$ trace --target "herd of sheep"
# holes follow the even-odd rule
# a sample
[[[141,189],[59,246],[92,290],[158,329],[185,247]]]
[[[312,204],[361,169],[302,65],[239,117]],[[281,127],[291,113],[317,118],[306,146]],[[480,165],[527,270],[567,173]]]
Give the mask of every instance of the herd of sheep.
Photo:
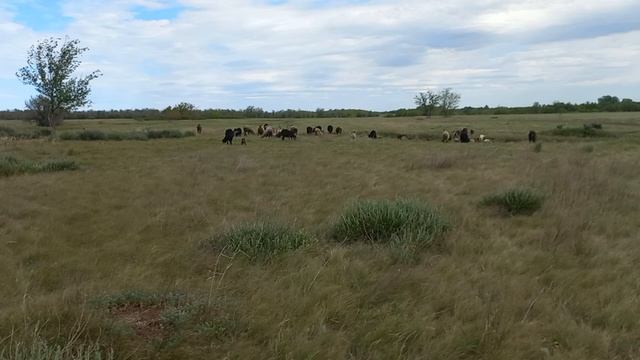
[[[460,128],[450,132],[445,129],[442,133],[442,142],[446,143],[451,141],[463,143],[476,142],[491,142],[492,140],[482,134],[476,137],[474,135],[474,130],[466,128]],[[264,138],[278,137],[285,141],[286,138],[296,140],[298,132],[297,127],[281,128],[277,129],[268,124],[258,126],[257,135]],[[222,142],[226,144],[233,145],[233,138],[240,137],[242,145],[246,145],[246,136],[251,135],[256,135],[255,131],[247,126],[242,128],[226,129]],[[319,136],[325,134],[321,125],[314,127],[307,127],[305,132],[309,135],[314,135]],[[343,131],[342,127],[334,127],[330,124],[325,130],[330,134],[342,135]],[[528,141],[535,143],[538,136],[535,131],[528,132]],[[369,132],[368,137],[372,139],[378,139],[377,131],[373,130]],[[199,123],[196,128],[198,134],[202,134],[202,127]],[[354,140],[358,137],[354,130],[350,137]]]

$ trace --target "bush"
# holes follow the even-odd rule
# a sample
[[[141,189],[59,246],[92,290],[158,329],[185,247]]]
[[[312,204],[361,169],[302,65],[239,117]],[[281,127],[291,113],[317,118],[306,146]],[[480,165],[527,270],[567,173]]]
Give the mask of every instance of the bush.
[[[181,138],[195,136],[195,133],[191,131],[182,132],[178,130],[150,130],[142,132],[105,132],[97,130],[84,130],[79,132],[67,132],[60,134],[60,139],[65,140],[95,141],[106,140],[112,141],[135,140],[142,140],[168,138]]]
[[[613,135],[600,129],[598,129],[588,125],[586,125],[581,128],[559,128],[555,129],[550,132],[551,135],[560,136],[585,137],[609,137]]]
[[[215,236],[208,240],[208,244],[218,251],[229,251],[236,255],[238,254],[248,257],[251,261],[262,260],[269,260],[275,256],[307,246],[312,242],[312,238],[305,232],[293,229],[286,225],[273,222],[258,222],[240,225],[233,227],[219,236]]]
[[[497,206],[511,215],[529,215],[535,212],[542,206],[543,200],[542,196],[530,190],[524,189],[514,189],[501,193],[487,196],[481,201],[481,205],[486,206]]]
[[[350,242],[364,241],[371,243],[380,243],[389,244],[395,247],[411,244],[411,247],[422,248],[432,246],[449,228],[448,222],[435,210],[426,204],[415,200],[400,199],[395,201],[363,201],[355,203],[346,209],[333,228],[333,237],[339,241]]]
[[[66,160],[59,160],[47,162],[42,162],[20,161],[13,157],[9,156],[0,157],[0,176],[8,176],[29,173],[52,172],[71,170],[75,170],[79,167],[75,162]]]

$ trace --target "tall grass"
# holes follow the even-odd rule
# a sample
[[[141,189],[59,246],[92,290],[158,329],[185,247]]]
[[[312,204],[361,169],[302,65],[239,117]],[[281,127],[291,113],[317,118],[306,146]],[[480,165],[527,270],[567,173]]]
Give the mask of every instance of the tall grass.
[[[220,235],[214,236],[207,241],[207,244],[220,251],[228,251],[235,255],[241,255],[246,257],[252,261],[263,260],[269,260],[277,256],[309,245],[313,240],[311,236],[303,231],[297,230],[287,225],[281,223],[269,221],[258,221],[260,222],[250,223],[235,226]]]
[[[554,129],[549,132],[551,135],[567,137],[613,137],[614,135],[610,133],[603,130],[601,126],[599,127],[595,127],[586,125],[582,127],[568,128],[563,127]]]
[[[53,172],[71,170],[75,170],[79,167],[74,161],[66,160],[57,160],[45,162],[35,162],[23,160],[19,160],[10,156],[0,157],[0,176],[9,176],[29,173],[29,174],[45,172]]]
[[[494,206],[503,210],[512,215],[529,215],[541,208],[544,198],[540,195],[532,190],[524,189],[513,189],[501,193],[489,195],[482,199],[481,204],[483,206]]]
[[[59,135],[60,139],[65,140],[96,141],[112,141],[135,140],[164,139],[165,138],[174,139],[195,136],[195,133],[191,131],[187,131],[183,132],[179,130],[154,130],[131,132],[106,132],[98,130],[84,130],[77,132],[64,132]]]
[[[16,130],[10,127],[4,126],[0,126],[0,137],[12,137],[20,139],[36,139],[42,137],[50,136],[52,133],[50,129],[44,128],[39,128],[28,131],[22,131]]]
[[[333,228],[333,237],[339,241],[348,242],[364,241],[371,243],[390,243],[407,242],[416,243],[426,246],[432,245],[449,227],[448,223],[440,213],[427,204],[416,200],[401,199],[394,201],[382,200],[357,202],[346,209]]]

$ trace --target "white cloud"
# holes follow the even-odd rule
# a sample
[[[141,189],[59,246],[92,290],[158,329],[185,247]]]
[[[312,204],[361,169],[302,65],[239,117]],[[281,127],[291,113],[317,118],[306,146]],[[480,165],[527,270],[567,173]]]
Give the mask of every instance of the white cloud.
[[[318,2],[294,1],[276,6],[257,0],[212,1],[198,0],[178,1],[185,9],[176,19],[148,21],[136,19],[132,6],[160,9],[175,5],[174,1],[146,0],[69,0],[64,3],[64,13],[72,19],[65,32],[90,48],[82,69],[87,72],[99,67],[105,75],[94,83],[94,107],[161,107],[183,100],[195,103],[201,107],[237,107],[255,104],[269,108],[292,107],[345,107],[358,106],[377,109],[411,106],[412,93],[428,87],[453,87],[462,92],[464,104],[527,104],[551,92],[546,87],[571,89],[562,99],[576,101],[592,95],[594,84],[606,84],[615,90],[616,83],[624,83],[623,89],[640,89],[640,67],[638,63],[640,32],[602,28],[588,38],[576,39],[557,30],[578,22],[593,21],[596,28],[598,14],[623,14],[640,7],[630,0],[543,1],[451,0],[446,2],[427,0],[372,1],[356,4],[335,4],[320,6]],[[0,51],[11,56],[0,58],[0,78],[11,78],[24,59],[28,45],[47,34],[38,34],[17,24],[0,7],[0,36],[9,41],[0,43]],[[545,43],[537,39],[541,33],[550,38]]]

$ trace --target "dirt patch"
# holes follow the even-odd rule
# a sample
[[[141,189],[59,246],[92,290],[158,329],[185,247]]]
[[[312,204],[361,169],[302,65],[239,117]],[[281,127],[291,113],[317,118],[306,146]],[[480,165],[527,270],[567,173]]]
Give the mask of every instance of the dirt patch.
[[[163,323],[161,317],[164,307],[159,305],[127,304],[111,308],[110,312],[113,316],[127,324],[135,331],[136,335],[148,341],[160,340],[168,336],[169,330]]]

